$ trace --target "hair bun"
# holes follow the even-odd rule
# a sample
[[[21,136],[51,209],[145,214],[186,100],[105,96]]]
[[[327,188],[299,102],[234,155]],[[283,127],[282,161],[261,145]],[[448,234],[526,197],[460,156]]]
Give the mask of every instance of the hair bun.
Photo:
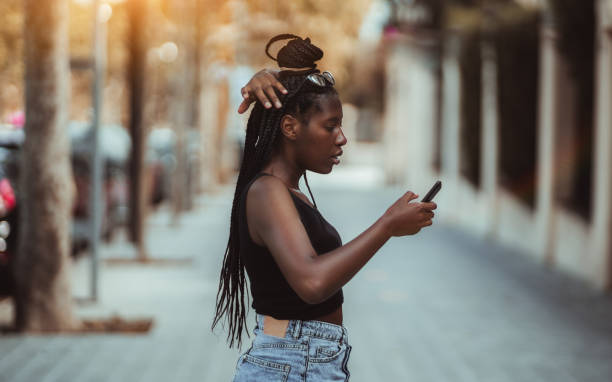
[[[303,39],[298,36],[290,34],[282,34],[271,38],[266,47],[265,52],[270,58],[278,62],[278,66],[281,67],[297,69],[308,68],[313,69],[317,67],[315,61],[320,60],[323,56],[323,51],[318,47],[312,44],[310,38]],[[290,39],[288,43],[278,51],[276,59],[269,54],[269,48],[275,41]]]

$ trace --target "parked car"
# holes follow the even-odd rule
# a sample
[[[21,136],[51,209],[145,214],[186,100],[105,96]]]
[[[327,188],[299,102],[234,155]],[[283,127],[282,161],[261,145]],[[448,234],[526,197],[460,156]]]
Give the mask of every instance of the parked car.
[[[176,159],[175,152],[176,138],[173,130],[166,127],[159,127],[151,130],[147,139],[147,148],[145,157],[145,161],[147,168],[151,173],[151,186],[149,200],[153,206],[157,206],[170,197],[171,193],[171,188],[172,174],[176,167]]]
[[[151,130],[147,140],[146,166],[152,175],[150,201],[155,207],[171,197],[173,176],[175,173],[177,164],[176,149],[176,134],[170,127],[159,127]],[[185,157],[186,161],[185,184],[189,192],[196,192],[199,179],[199,156],[201,139],[198,131],[193,129],[186,132],[185,139]]]
[[[18,162],[14,160],[16,152],[23,142],[23,131],[14,129],[10,126],[0,125],[0,296],[11,295],[14,288],[14,281],[12,269],[14,256],[16,249],[17,242],[18,218],[17,199],[15,189],[17,184]]]
[[[120,227],[127,223],[129,194],[128,183],[128,164],[131,147],[131,139],[124,127],[115,124],[101,125],[99,133],[99,143],[100,153],[103,164],[102,209],[102,218],[101,233],[103,238],[108,241]],[[71,144],[71,159],[74,181],[76,188],[75,202],[73,206],[73,230],[72,234],[73,246],[73,254],[78,254],[89,246],[89,213],[91,171],[92,131],[88,122],[73,122],[69,124],[68,128]]]
[[[99,141],[103,166],[103,209],[101,235],[104,240],[111,240],[113,235],[118,229],[127,224],[129,195],[128,169],[131,147],[131,139],[126,129],[119,125],[110,124],[100,127]],[[22,145],[25,137],[24,130],[13,126],[0,125],[0,239],[2,239],[2,221],[7,221],[12,231],[6,240],[7,244],[6,252],[0,251],[0,295],[12,294],[12,276],[11,269],[16,251],[19,210],[19,165]],[[77,256],[89,247],[89,207],[91,135],[92,131],[88,123],[72,121],[68,126],[68,132],[71,144],[71,159],[73,178],[76,191],[73,207],[72,255]],[[152,176],[152,184],[150,202],[156,205],[161,203],[171,195],[171,177],[176,165],[174,132],[168,128],[159,128],[152,131],[147,140],[145,163]],[[14,203],[11,208],[3,212],[1,205],[3,196],[3,189],[7,189],[8,184],[14,196]],[[198,139],[189,139],[190,153]]]

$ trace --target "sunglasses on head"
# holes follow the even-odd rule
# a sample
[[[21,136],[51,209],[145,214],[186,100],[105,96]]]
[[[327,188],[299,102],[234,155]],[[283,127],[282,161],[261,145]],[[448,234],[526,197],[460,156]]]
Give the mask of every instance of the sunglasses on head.
[[[326,71],[325,71],[321,73],[313,73],[308,75],[307,78],[308,80],[317,85],[322,87],[330,85],[333,86],[335,85],[335,80],[333,76],[330,72]]]

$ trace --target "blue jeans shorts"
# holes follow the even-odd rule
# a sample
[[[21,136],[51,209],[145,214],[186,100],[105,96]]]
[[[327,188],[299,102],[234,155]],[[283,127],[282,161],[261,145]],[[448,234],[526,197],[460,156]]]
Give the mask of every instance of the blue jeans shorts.
[[[254,337],[251,347],[239,357],[234,376],[234,382],[252,381],[285,382],[348,381],[350,375],[347,366],[351,348],[348,343],[346,327],[324,322],[311,320],[306,321],[298,320],[290,320],[284,338],[264,334],[263,329],[264,316],[257,314],[257,324],[254,330]]]

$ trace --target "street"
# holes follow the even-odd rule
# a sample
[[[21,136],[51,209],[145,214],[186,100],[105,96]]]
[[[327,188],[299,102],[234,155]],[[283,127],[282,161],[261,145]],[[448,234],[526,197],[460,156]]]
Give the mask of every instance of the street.
[[[602,382],[612,380],[612,299],[558,272],[551,271],[522,254],[473,237],[456,227],[434,221],[434,225],[414,236],[391,239],[345,288],[344,317],[353,349],[349,365],[351,381],[488,382],[525,382],[548,381]],[[198,197],[195,210],[182,216],[179,226],[170,226],[170,213],[163,209],[150,216],[148,230],[148,249],[152,257],[165,260],[145,265],[118,261],[102,263],[99,302],[95,304],[77,304],[78,317],[107,317],[114,313],[126,317],[152,317],[155,325],[149,334],[23,336],[7,335],[0,338],[0,382],[77,382],[230,381],[239,351],[227,349],[222,330],[210,331],[221,260],[227,240],[229,214],[233,189],[228,185],[214,194]],[[353,184],[349,181],[327,182],[321,177],[311,177],[310,183],[319,208],[347,242],[369,226],[402,194],[402,190]],[[89,265],[86,257],[75,264],[73,274],[73,295],[80,297],[87,295]],[[126,259],[134,256],[130,247],[120,238],[103,249],[103,258]],[[452,206],[438,205],[439,213]]]

